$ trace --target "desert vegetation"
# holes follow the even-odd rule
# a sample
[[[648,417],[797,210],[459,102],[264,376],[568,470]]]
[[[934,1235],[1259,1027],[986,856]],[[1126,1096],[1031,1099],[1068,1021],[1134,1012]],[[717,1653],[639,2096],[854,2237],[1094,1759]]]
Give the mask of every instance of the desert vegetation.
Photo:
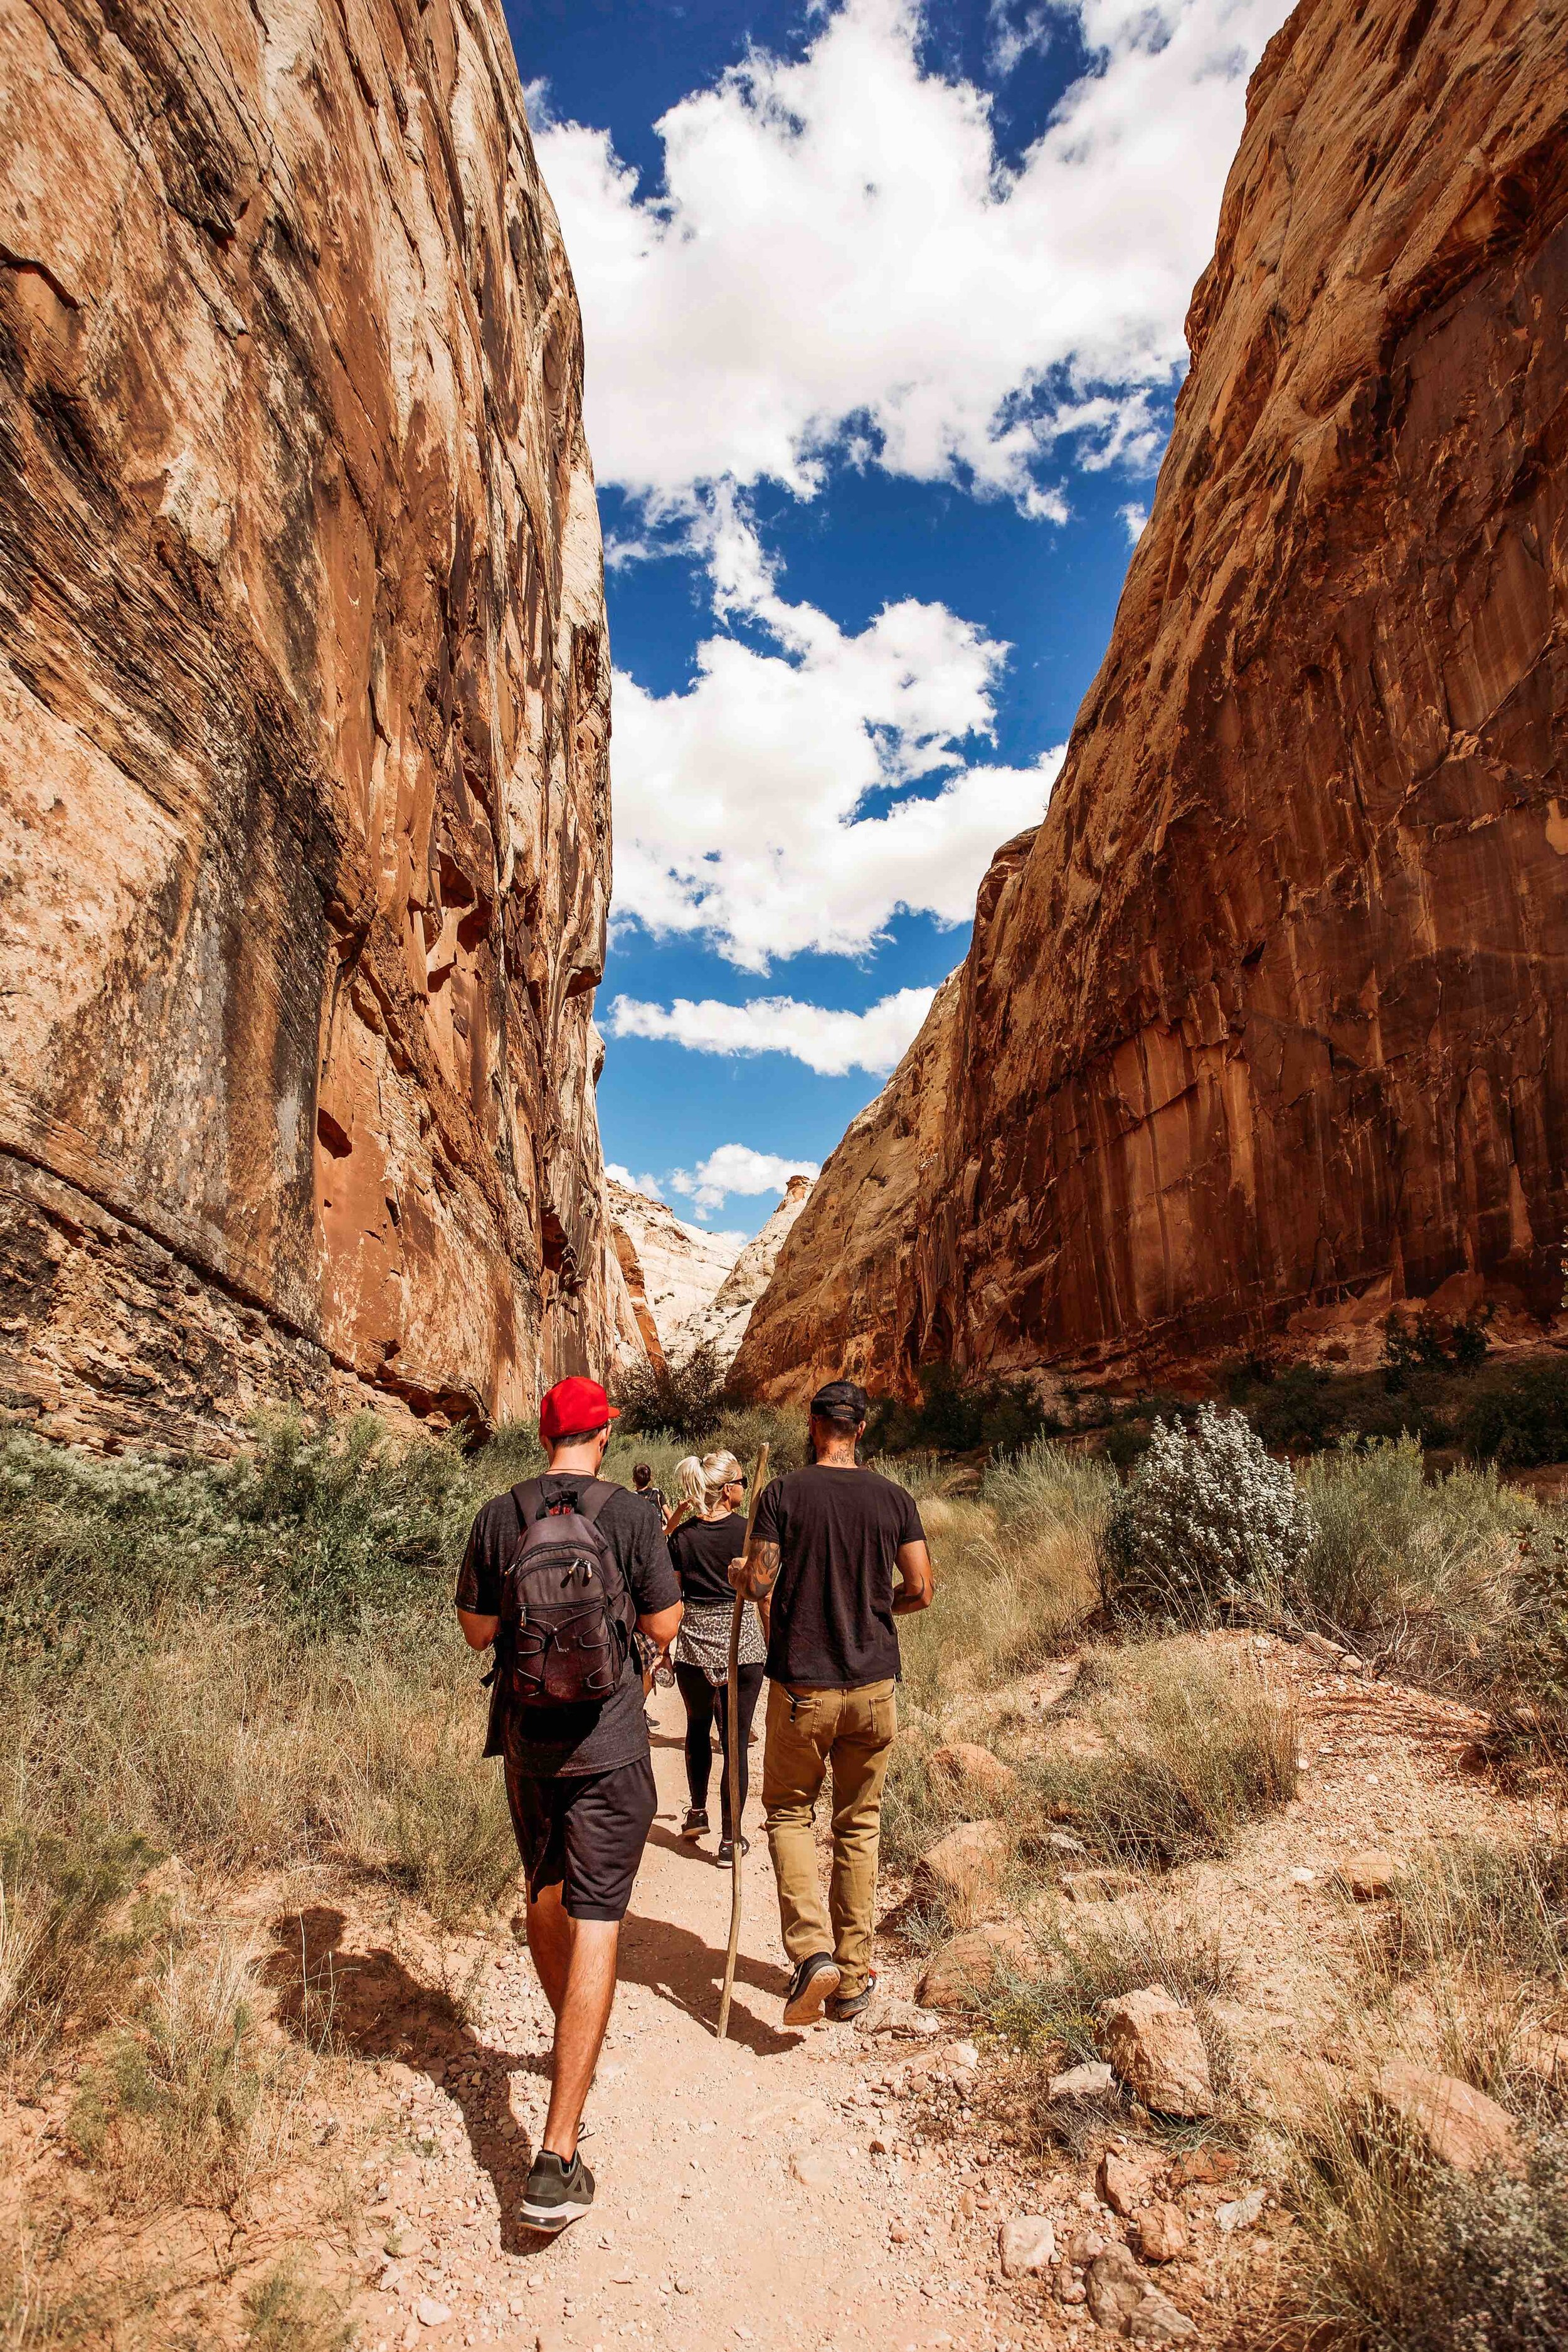
[[[930,1978],[989,1937],[957,2008],[990,2054],[992,2092],[932,2127],[986,2132],[1060,2185],[1121,2150],[1185,2202],[1194,2247],[1221,2189],[1171,2186],[1195,2144],[1216,2178],[1268,2198],[1280,2263],[1247,2270],[1246,2231],[1228,2240],[1238,2341],[1510,2351],[1560,2341],[1568,2035],[1568,1866],[1554,1810],[1568,1716],[1568,1523],[1488,1462],[1435,1468],[1414,1436],[1340,1442],[1293,1468],[1268,1456],[1242,1415],[1167,1417],[1131,1466],[1042,1433],[982,1462],[929,1448],[880,1459],[917,1494],[939,1567],[940,1606],[904,1627],[903,1726],[884,1815],[892,1948]],[[321,2112],[345,2059],[327,2000],[300,2031],[279,2032],[261,1941],[212,1889],[344,1880],[459,1938],[510,1904],[516,1857],[497,1778],[479,1772],[479,1671],[451,1633],[449,1584],[473,1509],[536,1464],[530,1435],[395,1444],[370,1422],[322,1432],[274,1417],[235,1463],[89,1459],[12,1431],[0,1443],[0,2042],[14,2096],[52,2100],[58,2148],[77,2184],[71,2223],[8,2206],[0,2343],[156,2343],[157,2278],[122,2270],[110,2297],[69,2251],[82,2234],[199,2208],[240,2220],[310,2150],[325,2219],[350,2246],[374,2152],[351,2137],[320,2157]],[[1356,1903],[1317,1861],[1294,1917],[1266,1931],[1317,2023],[1291,2037],[1309,2087],[1272,2093],[1246,1900],[1298,1848],[1321,1854],[1361,1818],[1354,1778],[1333,1781],[1326,1710],[1384,1706],[1382,1730],[1354,1745],[1382,1774],[1413,1708],[1447,1709],[1455,1724],[1439,1803],[1413,1811],[1378,1900]],[[1157,1987],[1193,2021],[1210,2099],[1200,2120],[1163,2116],[1121,2074],[1070,2102],[1052,2095],[1063,2074],[1098,2065],[1110,2011]],[[1495,2104],[1514,2137],[1510,2164],[1456,2170],[1368,2090],[1389,2050],[1410,2050]],[[236,2275],[229,2340],[309,2352],[347,2343],[344,2290],[272,2250]],[[616,1439],[611,1475],[647,1459],[661,1484],[694,1443],[800,1458],[799,1416],[731,1408],[705,1429],[639,1427]],[[1054,2288],[1070,2299],[1095,2264],[1065,2228]]]

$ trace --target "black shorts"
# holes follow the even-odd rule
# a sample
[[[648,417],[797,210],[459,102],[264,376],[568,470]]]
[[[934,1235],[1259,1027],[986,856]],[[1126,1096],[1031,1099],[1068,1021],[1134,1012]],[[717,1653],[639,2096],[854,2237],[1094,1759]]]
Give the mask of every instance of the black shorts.
[[[618,1921],[624,1917],[658,1803],[651,1758],[646,1756],[634,1763],[593,1775],[531,1778],[506,1767],[507,1792],[518,1846],[526,1870],[530,1900],[536,1899],[542,1887],[563,1885],[564,1911],[576,1919]]]

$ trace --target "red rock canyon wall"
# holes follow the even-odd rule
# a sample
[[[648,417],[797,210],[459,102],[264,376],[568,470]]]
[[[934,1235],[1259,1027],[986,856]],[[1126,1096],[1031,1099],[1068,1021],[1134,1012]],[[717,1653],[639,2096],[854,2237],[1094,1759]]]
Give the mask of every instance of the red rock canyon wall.
[[[1047,815],[987,877],[970,953],[900,1069],[830,1160],[753,1316],[737,1371],[764,1395],[797,1395],[839,1367],[907,1389],[920,1362],[1145,1375],[1257,1342],[1310,1348],[1336,1322],[1368,1327],[1392,1298],[1492,1295],[1518,1318],[1553,1313],[1568,1198],[1568,6],[1552,0],[1304,0],[1258,66],[1216,240],[1187,321],[1193,358],[1152,514]]]
[[[608,672],[596,509],[583,429],[580,317],[554,215],[538,175],[499,0],[0,0],[0,1404],[64,1436],[208,1441],[268,1396],[492,1416],[527,1410],[541,1381],[637,1341],[603,1222],[590,995],[602,969],[609,857]]]

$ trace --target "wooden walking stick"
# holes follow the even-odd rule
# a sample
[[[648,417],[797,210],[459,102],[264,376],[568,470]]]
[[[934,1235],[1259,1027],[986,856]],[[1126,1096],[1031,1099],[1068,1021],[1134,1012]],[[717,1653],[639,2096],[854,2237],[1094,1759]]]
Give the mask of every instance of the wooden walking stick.
[[[736,1966],[742,1911],[742,1837],[739,1796],[740,1760],[738,1672],[739,1650],[746,1596],[737,1591],[732,1611],[729,1646],[726,1702],[727,1751],[726,1762],[731,1845],[731,1904],[729,1937],[717,2034],[721,2042],[726,2036]],[[744,1550],[749,1550],[769,1456],[769,1445],[762,1444],[754,1471],[746,1520]]]

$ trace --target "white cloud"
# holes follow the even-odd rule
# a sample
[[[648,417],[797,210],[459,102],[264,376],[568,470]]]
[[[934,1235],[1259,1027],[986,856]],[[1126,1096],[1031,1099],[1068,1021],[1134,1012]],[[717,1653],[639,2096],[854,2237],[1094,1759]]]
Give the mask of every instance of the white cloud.
[[[563,223],[585,319],[589,436],[600,480],[667,498],[727,477],[744,486],[768,477],[810,496],[835,446],[907,477],[967,480],[1038,514],[1065,514],[1058,473],[1064,436],[1146,464],[1158,448],[1146,395],[1172,384],[1184,359],[1182,320],[1212,243],[1222,184],[1243,122],[1245,76],[1287,11],[1287,0],[1069,0],[1093,61],[1016,171],[998,158],[985,92],[921,68],[919,0],[844,0],[798,61],[755,49],[710,88],[689,93],[660,118],[665,190],[645,196],[603,131],[551,119],[542,90],[531,92],[541,160]],[[1038,13],[993,11],[991,33],[1002,67],[1044,37]]]
[[[650,1172],[637,1176],[621,1163],[606,1162],[605,1171],[607,1178],[626,1189],[656,1200],[664,1199],[658,1181]]]
[[[862,1013],[832,1010],[783,996],[758,998],[742,1004],[678,998],[668,1009],[623,995],[616,997],[606,1024],[611,1034],[671,1041],[696,1051],[723,1055],[747,1055],[773,1051],[787,1054],[823,1076],[841,1076],[856,1068],[879,1076],[891,1070],[917,1033],[936,992],[931,987],[900,989]]]
[[[1117,513],[1124,527],[1130,547],[1136,544],[1147,525],[1148,518],[1148,507],[1142,502],[1131,501],[1119,506]]]
[[[818,1164],[806,1160],[784,1158],[736,1143],[721,1145],[691,1172],[674,1171],[668,1180],[671,1188],[692,1200],[699,1214],[716,1212],[729,1195],[782,1194],[789,1177],[799,1172],[814,1180],[820,1171]]]
[[[703,934],[735,965],[761,973],[773,959],[804,951],[864,955],[900,908],[928,913],[944,926],[968,922],[980,879],[997,843],[1041,817],[1062,755],[1059,747],[1027,767],[966,764],[961,746],[993,730],[994,691],[1007,649],[942,605],[906,600],[885,608],[858,634],[848,634],[816,607],[784,602],[742,504],[723,489],[688,512],[687,529],[710,565],[716,612],[750,624],[747,635],[715,635],[698,647],[696,681],[686,692],[659,698],[617,673],[613,762],[616,814],[615,899],[619,921],[637,920],[656,934]]]

